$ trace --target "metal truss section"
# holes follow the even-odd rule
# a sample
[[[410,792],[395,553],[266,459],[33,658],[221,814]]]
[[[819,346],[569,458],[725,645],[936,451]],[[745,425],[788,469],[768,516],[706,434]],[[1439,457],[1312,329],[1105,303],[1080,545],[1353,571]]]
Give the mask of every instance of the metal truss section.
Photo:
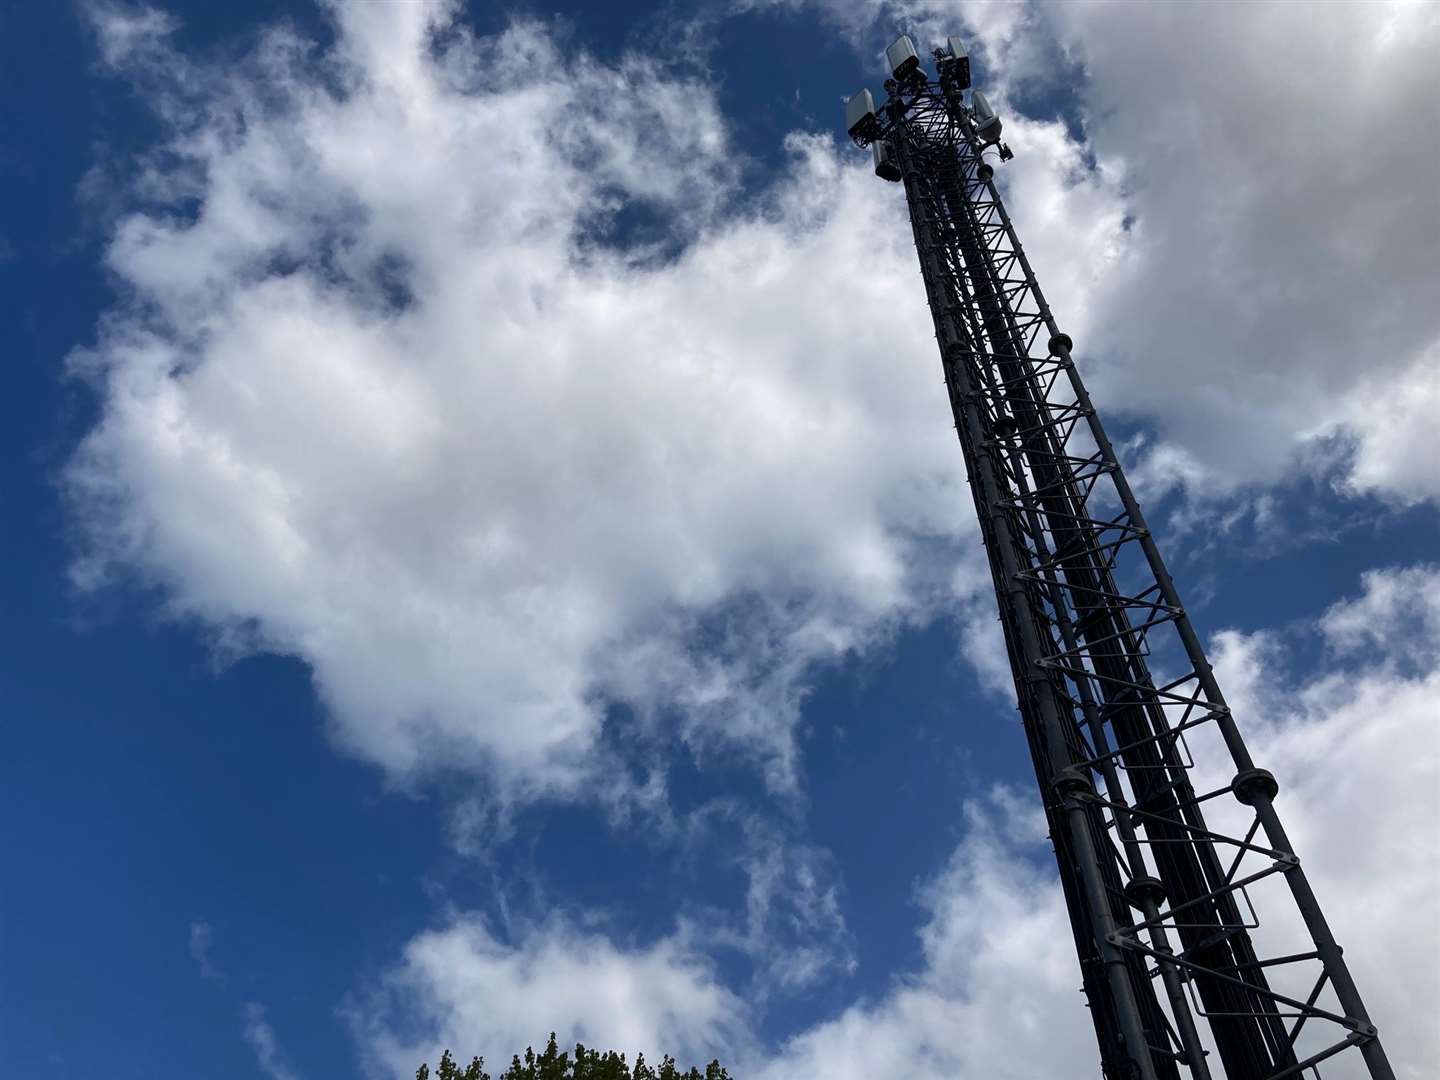
[[[938,82],[920,68],[886,84],[890,99],[854,131],[860,145],[876,144],[877,173],[903,183],[955,421],[990,563],[1022,718],[1045,808],[1106,1078],[1267,1080],[1321,1075],[1319,1065],[1345,1053],[1374,1079],[1394,1077],[1378,1036],[1274,807],[1278,786],[1272,774],[1255,766],[1072,358],[1072,342],[1055,324],[998,192],[975,110],[943,62]],[[987,103],[981,120],[999,131]]]

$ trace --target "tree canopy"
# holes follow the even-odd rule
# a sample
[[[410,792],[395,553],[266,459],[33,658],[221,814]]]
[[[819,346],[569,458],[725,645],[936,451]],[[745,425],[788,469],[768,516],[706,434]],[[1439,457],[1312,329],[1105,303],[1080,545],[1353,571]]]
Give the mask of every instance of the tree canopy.
[[[732,1080],[716,1059],[701,1072],[696,1066],[682,1072],[672,1057],[666,1054],[657,1068],[647,1063],[642,1054],[637,1053],[633,1065],[628,1064],[623,1053],[590,1049],[577,1042],[573,1052],[559,1050],[556,1035],[552,1031],[543,1052],[538,1054],[529,1046],[522,1055],[513,1056],[510,1066],[495,1080]],[[427,1063],[422,1063],[416,1073],[416,1080],[487,1080],[492,1078],[485,1070],[483,1058],[474,1057],[468,1066],[461,1067],[446,1049],[433,1075]]]

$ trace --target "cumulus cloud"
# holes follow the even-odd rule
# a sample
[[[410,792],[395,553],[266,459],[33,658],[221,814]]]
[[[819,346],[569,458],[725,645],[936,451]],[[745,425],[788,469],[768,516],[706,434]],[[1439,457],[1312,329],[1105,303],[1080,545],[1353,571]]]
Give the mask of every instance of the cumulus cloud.
[[[1213,658],[1238,714],[1247,718],[1255,758],[1283,780],[1277,806],[1313,881],[1401,1076],[1420,1078],[1426,1063],[1440,1059],[1440,1039],[1432,1020],[1440,1001],[1440,931],[1433,917],[1440,873],[1440,709],[1440,571],[1431,565],[1373,571],[1364,575],[1361,595],[1332,605],[1317,623],[1329,652],[1329,664],[1316,675],[1301,680],[1280,677],[1286,656],[1283,641],[1271,633],[1221,634]]]
[[[945,592],[923,542],[968,533],[968,516],[895,197],[817,137],[792,136],[790,165],[752,212],[735,210],[733,147],[709,87],[634,56],[603,66],[531,23],[476,40],[447,5],[335,7],[337,44],[326,54],[278,29],[238,65],[199,68],[164,46],[174,21],[148,10],[96,16],[103,57],[141,83],[177,134],[136,168],[107,258],[125,296],[74,366],[96,380],[106,408],[68,475],[87,543],[76,577],[87,586],[124,572],[161,587],[174,614],[199,619],[226,648],[295,654],[311,665],[342,745],[405,778],[444,764],[504,774],[515,792],[566,794],[593,785],[605,721],[617,703],[637,713],[647,733],[678,730],[693,752],[755,753],[776,786],[793,779],[793,728],[813,665],[865,646]],[[1350,486],[1410,497],[1427,491],[1425,305],[1378,328],[1372,322],[1429,283],[1434,262],[1410,253],[1425,215],[1424,157],[1399,152],[1395,124],[1376,128],[1388,169],[1361,171],[1330,145],[1346,125],[1298,107],[1332,65],[1304,62],[1265,19],[1220,41],[1178,8],[1127,14],[1112,35],[1105,10],[984,5],[961,12],[992,62],[999,94],[1019,102],[1056,56],[1083,69],[1081,138],[1060,121],[1011,114],[1008,192],[1046,286],[1093,366],[1101,400],[1157,421],[1162,437],[1146,458],[1154,487],[1220,488],[1274,476],[1311,437],[1351,445]],[[1304,31],[1319,56],[1342,39],[1385,55],[1338,105],[1352,119],[1405,112],[1418,92],[1415,55],[1431,23],[1411,10],[1382,18],[1354,6]],[[615,800],[656,773],[652,749],[604,769]],[[1363,273],[1337,229],[1397,240]],[[940,19],[934,8],[891,4],[850,22],[874,30],[874,17]],[[1242,84],[1264,108],[1253,124],[1235,124]],[[1145,49],[1186,51],[1185,63],[1129,62]],[[1300,348],[1264,336],[1317,325]],[[1273,71],[1301,81],[1281,94]],[[1353,181],[1378,197],[1345,196]]]
[[[168,49],[169,19],[136,15],[124,22],[125,48],[104,51],[147,92],[174,134],[135,162],[106,255],[120,298],[72,366],[94,382],[103,410],[66,476],[84,547],[75,578],[89,588],[126,576],[158,588],[172,614],[206,626],[223,649],[294,654],[310,665],[341,745],[406,779],[443,767],[487,771],[513,795],[623,794],[657,772],[677,732],[694,754],[751,754],[776,788],[792,784],[795,722],[812,667],[882,638],[944,593],[944,553],[968,533],[965,492],[897,196],[823,137],[794,135],[783,174],[742,212],[732,201],[734,149],[709,87],[636,56],[603,65],[533,22],[475,38],[449,5],[334,5],[331,50],[276,28],[243,60],[207,67]],[[639,735],[622,755],[604,735],[612,718]]]
[[[1299,463],[1314,464],[1314,445],[1336,439],[1349,450],[1338,472],[1350,489],[1404,502],[1440,496],[1428,420],[1436,403],[1440,314],[1429,301],[1440,289],[1440,163],[1422,133],[1440,126],[1440,80],[1430,59],[1440,41],[1440,14],[1433,5],[1401,2],[1315,6],[1301,19],[1291,3],[1247,3],[1219,18],[1203,5],[937,3],[915,0],[844,4],[805,0],[828,12],[870,54],[903,27],[926,49],[948,31],[969,35],[987,92],[1002,102],[1017,160],[999,173],[1011,191],[1011,208],[1060,319],[1075,336],[1102,408],[1153,424],[1188,470],[1176,479],[1205,494],[1279,480]],[[1120,179],[1099,189],[1109,203],[1098,215],[1091,186],[1045,201],[1025,196],[1026,177],[1065,159]],[[1067,264],[1098,271],[1086,292],[1077,291]],[[1035,137],[1061,108],[1076,126]],[[1122,237],[1094,225],[1106,219],[1126,222]]]
[[[618,945],[600,931],[557,917],[525,931],[513,945],[499,942],[482,919],[462,917],[443,927],[420,935],[408,945],[402,962],[364,999],[351,1006],[352,1019],[369,1067],[384,1075],[412,1075],[419,1060],[435,1060],[446,1046],[463,1055],[477,1054],[503,1064],[511,1054],[555,1031],[563,1045],[579,1041],[591,1046],[644,1052],[653,1060],[668,1052],[683,1060],[700,1061],[744,1045],[750,1016],[745,1003],[718,983],[709,960],[676,936],[642,946]]]
[[[1291,650],[1278,634],[1224,632],[1215,641],[1216,671],[1242,721],[1255,759],[1281,777],[1280,810],[1401,1077],[1419,1080],[1440,1054],[1433,1018],[1440,1005],[1440,931],[1431,915],[1440,881],[1440,724],[1435,707],[1440,681],[1433,650],[1426,668],[1403,672],[1409,645],[1389,654],[1369,639],[1359,647],[1345,633],[1354,618],[1378,615],[1400,622],[1423,606],[1433,620],[1440,575],[1431,567],[1367,574],[1362,595],[1328,610],[1315,628],[1332,649],[1337,669],[1308,678],[1286,673]],[[931,916],[921,931],[926,964],[876,1000],[859,1002],[837,1017],[794,1036],[756,1074],[767,1077],[822,1075],[847,1080],[890,1074],[934,1078],[1061,1075],[1095,1059],[1092,1031],[1077,991],[1078,979],[1064,909],[1043,843],[1043,821],[1023,822],[1035,805],[1031,791],[998,790],[989,801],[967,807],[967,836],[944,871],[924,892]],[[1251,890],[1267,949],[1308,948],[1282,885]],[[1325,1076],[1364,1076],[1358,1054],[1331,1061]],[[1424,624],[1430,650],[1440,645],[1432,624]],[[1276,988],[1294,990],[1277,971]]]
[[[1433,442],[1425,437],[1435,415],[1440,414],[1440,346],[1433,346],[1420,355],[1403,377],[1384,381],[1346,398],[1344,420],[1336,427],[1353,438],[1353,466],[1346,480],[1353,490],[1380,492],[1401,503],[1413,503],[1434,496],[1436,477]]]
[[[1434,70],[1426,58],[1440,39],[1440,17],[1427,5],[1346,5],[1324,8],[1323,18],[1292,19],[1281,4],[1246,7],[1235,20],[1215,20],[1197,8],[1170,5],[1130,13],[1097,5],[1053,8],[1059,37],[1085,68],[1086,135],[1099,153],[1123,158],[1134,186],[1128,203],[1136,221],[1133,256],[1113,275],[1095,319],[1094,349],[1112,368],[1102,381],[1110,401],[1149,413],[1167,412],[1164,431],[1230,474],[1270,480],[1289,462],[1298,441],[1344,427],[1361,442],[1359,484],[1403,491],[1415,477],[1387,471],[1364,445],[1374,427],[1352,423],[1373,401],[1377,384],[1408,397],[1427,384],[1427,353],[1440,339],[1440,318],[1426,301],[1440,286],[1440,273],[1430,255],[1440,227],[1440,165],[1414,133],[1440,123]],[[1416,454],[1434,453],[1414,413],[1391,412],[1386,426]],[[1431,481],[1418,493],[1440,494]]]
[[[1440,568],[1430,564],[1370,571],[1362,576],[1362,593],[1358,598],[1338,603],[1325,612],[1320,625],[1329,647],[1341,656],[1382,655],[1388,664],[1414,671],[1437,665],[1440,660]]]
[[[928,916],[920,931],[924,962],[921,970],[903,977],[877,1000],[858,1002],[835,1017],[788,1039],[768,1061],[752,1063],[749,1073],[767,1080],[798,1076],[821,1076],[847,1080],[879,1076],[1024,1078],[1073,1072],[1076,1062],[1094,1058],[1093,1033],[1078,990],[1079,981],[1064,903],[1050,868],[1043,819],[1029,793],[998,787],[988,798],[966,804],[966,836],[943,871],[920,892]]]
[[[560,970],[598,968],[629,1011],[622,1018],[600,999],[582,1007],[557,990],[566,1029],[651,1046],[668,1035],[698,1057],[713,1054],[764,1080],[811,1075],[853,1080],[893,1074],[942,1080],[1065,1075],[1097,1062],[1092,1028],[1083,1004],[1065,907],[1052,867],[1043,818],[1033,792],[1000,786],[965,805],[965,836],[943,869],[920,888],[922,964],[877,994],[768,1048],[755,1034],[756,1015],[740,1010],[684,934],[625,949],[564,922],[522,934],[513,946],[500,946],[483,925],[465,919],[416,939],[367,1017],[365,1044],[398,1075],[414,1064],[416,1052],[469,1029],[527,1040],[550,1012],[533,989],[560,955]],[[1430,914],[1440,882],[1440,729],[1434,704],[1440,691],[1440,569],[1412,566],[1367,573],[1359,596],[1335,604],[1302,632],[1329,647],[1331,669],[1299,677],[1289,667],[1299,642],[1274,631],[1220,633],[1211,652],[1257,761],[1275,772],[1283,785],[1277,805],[1402,1078],[1419,1080],[1440,1053],[1433,1018],[1440,1005],[1440,929]],[[1277,892],[1252,889],[1267,950],[1306,949],[1279,883]],[[1409,646],[1390,638],[1356,637],[1350,628],[1378,619],[1411,622],[1428,641],[1427,664],[1411,666]],[[1352,1053],[1329,1062],[1325,1076],[1359,1077],[1360,1058]],[[416,1000],[424,1037],[394,1034]],[[629,988],[642,980],[679,988],[662,998],[633,994]],[[676,1009],[688,1009],[703,1037],[689,1043]],[[1213,822],[1225,818],[1223,799],[1208,804]],[[500,1006],[497,1020],[487,1009],[502,996],[522,1004]],[[1208,776],[1203,762],[1196,785],[1229,776]],[[1276,988],[1292,989],[1277,969]],[[513,1000],[497,987],[519,987]]]

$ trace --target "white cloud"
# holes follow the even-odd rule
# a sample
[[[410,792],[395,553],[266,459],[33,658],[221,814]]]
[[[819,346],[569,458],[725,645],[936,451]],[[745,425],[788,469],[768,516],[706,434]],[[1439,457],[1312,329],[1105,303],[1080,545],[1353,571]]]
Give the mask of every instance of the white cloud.
[[[1291,651],[1276,633],[1218,634],[1211,657],[1257,761],[1281,778],[1279,809],[1401,1077],[1419,1080],[1440,1054],[1433,1018],[1440,1009],[1440,926],[1433,898],[1440,893],[1440,639],[1440,569],[1414,566],[1366,573],[1360,596],[1331,606],[1314,626],[1330,649],[1330,667],[1302,678],[1287,669]],[[1093,1034],[1077,994],[1078,976],[1058,888],[1048,867],[1033,863],[1042,822],[1003,831],[1005,816],[1039,816],[1031,793],[1000,790],[989,805],[969,807],[969,832],[947,869],[926,893],[933,913],[923,932],[926,966],[875,1002],[856,1004],[839,1017],[793,1038],[763,1076],[823,1075],[843,1080],[889,1074],[934,1078],[1057,1075],[1094,1060]],[[1253,891],[1270,949],[1298,933],[1283,885],[1274,892]],[[1360,1076],[1360,1058],[1352,1053],[1329,1064],[1325,1076]],[[1206,789],[1229,778],[1222,771],[1195,781]],[[1221,803],[1211,803],[1212,822],[1223,816]]]
[[[1423,1065],[1440,1059],[1440,1035],[1432,1022],[1440,1003],[1440,928],[1434,897],[1440,894],[1440,671],[1440,570],[1430,565],[1373,571],[1363,575],[1361,596],[1332,605],[1317,623],[1329,650],[1329,663],[1315,676],[1299,681],[1283,676],[1284,644],[1272,634],[1221,634],[1214,656],[1217,672],[1239,715],[1247,719],[1255,759],[1282,779],[1277,804],[1355,975],[1400,1075],[1417,1079],[1428,1074]]]
[[[939,597],[944,572],[917,547],[967,534],[967,499],[897,195],[819,137],[793,136],[786,170],[749,213],[726,210],[734,154],[710,89],[633,56],[607,67],[568,47],[563,59],[541,25],[520,23],[493,39],[467,36],[448,6],[336,5],[337,47],[320,57],[279,29],[234,67],[201,67],[151,41],[136,76],[176,128],[171,142],[142,163],[107,254],[123,298],[103,320],[97,345],[73,360],[101,392],[103,415],[73,461],[67,484],[87,541],[76,579],[89,587],[129,573],[161,589],[172,614],[206,625],[224,648],[296,654],[311,666],[341,745],[406,779],[437,768],[488,769],[512,795],[596,792],[614,800],[660,766],[676,730],[695,754],[752,753],[778,788],[792,784],[794,724],[811,667],[874,641]],[[602,746],[602,723],[613,702],[629,705],[656,741],[616,764]],[[634,245],[615,213],[623,205],[689,241],[673,259]]]
[[[543,28],[523,24],[492,40],[452,34],[432,49],[426,34],[455,17],[449,6],[335,7],[339,43],[322,64],[278,30],[237,68],[199,68],[162,48],[171,20],[148,13],[98,18],[104,54],[148,85],[177,72],[156,103],[178,126],[173,146],[143,167],[132,194],[152,200],[118,220],[108,261],[132,299],[109,314],[96,348],[75,361],[101,385],[107,409],[70,470],[70,489],[90,537],[81,582],[128,570],[163,589],[174,614],[200,619],[226,646],[297,654],[311,665],[342,745],[404,777],[445,765],[499,771],[513,792],[572,793],[592,785],[606,707],[616,701],[637,709],[653,733],[677,725],[693,752],[755,752],[777,787],[793,780],[793,727],[812,666],[869,643],[942,593],[916,538],[958,538],[969,518],[895,194],[816,138],[791,138],[792,164],[752,215],[728,209],[733,149],[709,88],[631,57],[610,68],[574,54],[561,66]],[[1349,358],[1385,336],[1330,297],[1287,252],[1293,233],[1336,250],[1256,169],[1277,168],[1315,199],[1325,139],[1301,138],[1299,113],[1269,104],[1262,123],[1216,127],[1242,82],[1267,101],[1302,101],[1308,83],[1283,94],[1262,79],[1279,67],[1306,81],[1327,65],[1267,63],[1273,26],[1243,28],[1246,48],[1229,53],[1168,13],[1128,17],[1117,40],[1096,43],[1104,12],[969,8],[1013,93],[1038,73],[1041,29],[1085,68],[1086,143],[1058,124],[1012,116],[1009,139],[1023,157],[1006,172],[1016,216],[1058,310],[1095,359],[1100,401],[1166,417],[1150,470],[1160,491],[1175,462],[1195,489],[1274,476],[1307,437],[1340,433],[1356,447],[1350,483],[1359,490],[1423,492],[1431,474],[1423,425],[1427,362],[1362,370]],[[1416,92],[1410,64],[1428,23],[1401,34],[1356,36],[1394,61],[1344,100],[1357,115],[1396,112]],[[1301,357],[1256,335],[1222,345],[1223,363],[1193,352],[1238,325],[1214,310],[1229,305],[1253,331],[1297,323],[1296,305],[1316,304],[1335,321]],[[690,242],[673,261],[603,243],[619,206],[642,207]],[[1212,70],[1189,55],[1154,86],[1132,81],[1162,69],[1126,60],[1145,45],[1226,56],[1224,89],[1190,93]],[[1387,187],[1366,213],[1386,236],[1418,176],[1395,168],[1362,181]],[[1243,192],[1207,181],[1188,203],[1203,145],[1208,170],[1249,178]],[[621,800],[640,780],[611,763],[604,797]],[[1301,156],[1281,163],[1256,152],[1256,128]],[[1159,121],[1184,100],[1212,103],[1187,125]],[[1246,272],[1223,275],[1201,256],[1234,249]],[[1259,318],[1275,280],[1291,315]],[[1208,330],[1175,332],[1174,297]],[[1359,227],[1311,202],[1303,203],[1334,227]],[[630,766],[649,776],[659,762],[649,750]],[[1202,207],[1205,244],[1185,222]],[[1312,31],[1327,49],[1345,27]]]
[[[832,855],[823,849],[787,834],[785,826],[743,806],[738,800],[717,800],[701,808],[688,819],[683,845],[688,858],[716,858],[744,874],[743,914],[702,902],[686,906],[680,932],[692,944],[707,951],[736,950],[749,960],[753,971],[744,997],[756,1005],[776,994],[794,995],[811,988],[825,978],[851,974],[857,969],[852,940],[841,908],[839,875]],[[711,851],[731,853],[711,856],[696,854]]]
[[[682,1060],[701,1061],[744,1044],[749,1018],[746,1004],[719,984],[709,961],[679,938],[666,938],[645,946],[618,946],[602,933],[559,917],[528,929],[513,946],[498,941],[481,919],[460,917],[445,927],[421,935],[408,944],[403,961],[368,998],[354,1005],[351,1018],[370,1067],[384,1075],[411,1076],[420,1060],[435,1061],[446,1046],[465,1058],[474,1053],[502,1066],[512,1053],[543,1041],[553,1029],[564,1046],[578,1041],[603,1049],[623,1049],[631,1060],[638,1050],[654,1061],[667,1052]]]
[[[466,920],[416,939],[383,995],[365,1014],[366,1043],[397,1077],[427,1050],[474,1028],[491,1044],[522,1046],[544,1027],[551,979],[591,972],[622,989],[577,1004],[563,988],[555,990],[559,1023],[620,1045],[657,1046],[669,1038],[695,1058],[717,1054],[740,1074],[767,1079],[810,1075],[849,1080],[895,1075],[944,1080],[1062,1075],[1098,1066],[1063,900],[1053,872],[1038,802],[1031,791],[999,787],[965,807],[966,835],[943,870],[921,889],[923,963],[883,991],[767,1049],[755,1036],[756,1014],[737,1008],[695,947],[707,944],[679,934],[648,947],[621,948],[563,921],[522,935],[514,946],[500,946],[482,924]],[[1402,1078],[1420,1080],[1440,1053],[1433,1018],[1440,1006],[1440,922],[1432,916],[1440,879],[1440,675],[1435,650],[1440,649],[1440,569],[1415,567],[1367,573],[1360,596],[1331,607],[1312,627],[1331,647],[1332,668],[1301,678],[1288,671],[1291,649],[1278,633],[1217,634],[1212,658],[1256,760],[1281,778],[1278,807]],[[1283,952],[1296,931],[1282,885],[1279,896],[1253,890],[1267,949]],[[1356,637],[1351,628],[1377,620],[1410,621],[1428,641],[1427,666],[1412,667],[1414,652],[1397,638]],[[1330,1063],[1326,1077],[1359,1076],[1360,1056],[1350,1053]],[[397,1020],[416,1004],[422,1034],[397,1035]],[[643,982],[667,990],[638,997],[627,988]],[[1221,801],[1213,801],[1211,821],[1225,817]]]
[[[1243,478],[1273,479],[1290,463],[1298,441],[1350,423],[1383,385],[1396,394],[1425,377],[1421,357],[1440,340],[1440,315],[1426,301],[1440,286],[1440,272],[1430,254],[1440,220],[1440,164],[1416,134],[1440,123],[1439,84],[1428,58],[1440,36],[1440,18],[1430,5],[1317,6],[1313,18],[1293,19],[1285,5],[1248,5],[1222,21],[1195,7],[1164,5],[1132,12],[1097,5],[1048,8],[1065,46],[1085,68],[1086,135],[1100,154],[1123,158],[1134,187],[1127,203],[1136,221],[1134,254],[1112,277],[1094,315],[1094,351],[1112,367],[1102,378],[1106,401],[1152,413],[1166,412],[1165,433],[1218,466]],[[1415,453],[1435,460],[1425,429],[1392,412],[1387,427]],[[1401,489],[1416,477],[1384,472],[1371,453],[1365,484]],[[1348,429],[1363,442],[1373,427]],[[1440,494],[1430,482],[1418,494]]]
[[[1213,651],[1217,673],[1247,733],[1253,756],[1281,779],[1280,811],[1401,1078],[1421,1080],[1440,1056],[1440,1036],[1432,1020],[1440,1008],[1440,926],[1433,898],[1440,893],[1440,673],[1440,572],[1431,567],[1367,573],[1361,598],[1333,606],[1317,625],[1344,664],[1313,677],[1297,679],[1286,672],[1287,649],[1275,635],[1221,633]],[[1036,864],[1043,822],[1004,831],[1002,814],[1039,817],[1031,791],[999,790],[988,806],[970,805],[967,836],[946,870],[926,892],[932,916],[922,931],[926,965],[874,1002],[859,1002],[834,1019],[795,1036],[757,1076],[815,1075],[858,1080],[882,1074],[941,1079],[1062,1075],[1096,1059],[1060,892],[1047,863]],[[1282,953],[1286,939],[1303,949],[1283,886],[1276,893],[1253,889],[1268,947]],[[1427,666],[1401,672],[1416,650],[1398,636],[1356,640],[1349,628],[1374,618],[1415,629],[1422,606]],[[1363,1076],[1358,1054],[1331,1061],[1326,1077]]]
[[[1409,367],[1399,375],[1349,395],[1344,401],[1344,416],[1336,428],[1354,438],[1354,461],[1347,479],[1350,486],[1360,492],[1377,492],[1402,503],[1414,503],[1434,496],[1436,489],[1436,463],[1431,429],[1435,415],[1440,414],[1440,343],[1421,353]]]
[[[1352,449],[1340,474],[1350,488],[1405,502],[1440,496],[1436,453],[1427,427],[1437,399],[1440,312],[1430,300],[1440,289],[1440,162],[1424,133],[1440,128],[1440,78],[1430,60],[1440,42],[1440,9],[1425,3],[1314,4],[1299,18],[1292,3],[1245,3],[1218,18],[1204,5],[941,3],[905,0],[857,4],[801,0],[830,12],[868,55],[898,28],[910,29],[923,51],[947,31],[967,35],[983,60],[976,72],[1003,107],[1016,161],[1002,170],[1013,215],[1059,318],[1076,339],[1102,409],[1153,422],[1186,470],[1183,479],[1210,492],[1278,480],[1313,454],[1315,440],[1339,439]],[[1090,158],[1119,182],[1036,197],[1025,189],[1035,172]],[[1069,101],[1082,121],[1079,141],[1028,120],[1021,107],[1041,118]],[[1098,224],[1130,219],[1122,238]]]
[[[756,1040],[756,1010],[726,989],[688,931],[644,946],[617,945],[600,932],[561,918],[521,931],[513,945],[500,944],[482,920],[462,917],[411,942],[402,961],[352,1014],[367,1061],[382,1075],[407,1076],[421,1059],[449,1046],[461,1053],[509,1054],[555,1029],[563,1042],[677,1054],[684,1062],[720,1057],[736,1075],[870,1077],[880,1075],[1029,1077],[1045,1063],[1062,1070],[1092,1038],[1080,996],[1063,903],[1049,871],[1040,814],[1030,812],[1031,800],[1002,788],[967,808],[968,835],[946,867],[919,895],[929,917],[921,932],[926,968],[873,1003],[860,1003],[767,1053]],[[1029,1048],[1018,1060],[1016,1046]]]
[[[245,1005],[244,1012],[245,1023],[244,1036],[254,1051],[261,1069],[270,1080],[300,1080],[299,1075],[291,1066],[279,1044],[273,1028],[267,1017],[267,1011],[263,1005],[252,1002]]]
[[[1321,628],[1328,645],[1340,655],[1382,655],[1387,663],[1422,670],[1440,663],[1440,568],[1430,564],[1366,572],[1362,577],[1362,596],[1333,605],[1321,618]]]
[[[961,654],[970,665],[982,687],[992,694],[1012,704],[1016,703],[1012,669],[993,591],[986,586],[972,588],[962,585],[956,589],[955,605]]]
[[[922,971],[901,979],[878,1000],[854,1004],[837,1017],[792,1037],[768,1061],[751,1063],[745,1074],[773,1080],[796,1076],[821,1076],[843,1080],[899,1075],[921,1078],[1025,1078],[1074,1072],[1076,1062],[1093,1059],[1093,1035],[1079,990],[1079,977],[1062,897],[1051,873],[1043,822],[1028,794],[999,788],[986,800],[967,805],[967,835],[942,873],[921,894],[930,916],[921,930],[924,960]]]
[[[137,53],[151,52],[158,41],[178,28],[179,23],[173,16],[157,8],[129,6],[109,3],[90,3],[85,5],[85,12],[94,28],[103,63],[113,66],[133,61]]]
[[[223,985],[227,980],[225,973],[217,967],[213,960],[214,934],[213,927],[205,921],[193,921],[189,928],[188,944],[190,955],[196,963],[202,978]]]

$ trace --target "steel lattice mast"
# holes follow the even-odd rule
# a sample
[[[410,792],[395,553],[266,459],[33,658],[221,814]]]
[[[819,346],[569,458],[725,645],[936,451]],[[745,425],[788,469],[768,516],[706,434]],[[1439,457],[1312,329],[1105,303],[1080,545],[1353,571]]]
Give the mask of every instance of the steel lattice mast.
[[[873,147],[877,174],[903,184],[955,422],[988,555],[1020,708],[1066,899],[1106,1078],[1265,1080],[1319,1073],[1317,1064],[1344,1052],[1377,1080],[1394,1076],[1356,987],[1273,805],[1279,786],[1271,773],[1255,766],[1097,414],[1008,217],[984,151],[1011,156],[999,141],[1000,123],[981,93],[965,101],[970,62],[955,38],[934,53],[939,77],[930,79],[904,36],[889,49],[888,100],[877,110],[867,90],[851,99],[846,122],[857,144]],[[1264,927],[1251,897],[1263,893]]]

